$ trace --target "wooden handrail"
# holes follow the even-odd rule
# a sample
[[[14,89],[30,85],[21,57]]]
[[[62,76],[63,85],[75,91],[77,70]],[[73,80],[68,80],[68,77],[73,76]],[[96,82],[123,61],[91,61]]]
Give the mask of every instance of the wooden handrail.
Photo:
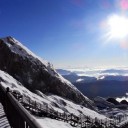
[[[9,100],[10,104],[11,102],[12,108],[14,108],[17,112],[19,117],[20,117],[25,121],[22,123],[26,123],[29,128],[43,128],[31,114],[19,103],[11,93],[11,91],[10,93],[8,89],[7,91],[4,87],[0,86],[0,87],[2,91],[5,95],[6,97],[7,95],[7,99],[5,100]],[[9,107],[7,106],[6,106],[4,107]],[[12,115],[13,117],[13,112]],[[26,126],[24,127],[26,128]],[[6,113],[6,110],[5,111]]]

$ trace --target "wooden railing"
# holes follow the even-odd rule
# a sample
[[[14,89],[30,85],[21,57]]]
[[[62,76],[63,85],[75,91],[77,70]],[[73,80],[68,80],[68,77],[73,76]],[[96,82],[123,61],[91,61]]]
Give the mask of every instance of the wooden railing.
[[[21,105],[11,93],[11,91],[10,93],[8,87],[7,90],[5,89],[0,85],[0,95],[1,101],[3,105],[6,115],[12,128],[42,128],[38,123],[26,109]]]
[[[32,115],[34,115],[42,117],[47,117],[52,118],[57,120],[61,120],[65,122],[70,123],[73,127],[86,128],[119,128],[118,125],[120,121],[120,118],[118,121],[118,118],[113,120],[102,120],[96,119],[98,118],[92,119],[91,117],[83,115],[84,116],[79,116],[79,117],[73,114],[67,113],[66,112],[62,113],[58,112],[51,108],[47,105],[41,104],[35,101],[31,100],[31,98],[27,96],[22,96],[21,94],[14,92],[10,92],[8,87],[7,89],[6,89],[1,86],[0,87],[0,94],[1,100],[5,110],[5,112],[12,128],[42,128],[35,119]],[[124,127],[128,125],[128,123],[121,125],[120,128],[126,128]]]
[[[66,112],[62,113],[58,112],[51,108],[46,105],[39,103],[35,101],[31,100],[31,98],[27,96],[21,96],[20,94],[13,92],[13,94],[18,101],[31,113],[34,115],[42,117],[42,116],[51,118],[64,121],[65,122],[66,122],[70,123],[73,127],[86,128],[93,128],[97,126],[99,127],[97,128],[102,128],[104,126],[106,128],[116,127],[116,122],[115,122],[112,120],[98,120],[97,118],[93,119],[91,117],[83,115],[84,116],[79,116],[79,117],[73,114],[67,113]]]

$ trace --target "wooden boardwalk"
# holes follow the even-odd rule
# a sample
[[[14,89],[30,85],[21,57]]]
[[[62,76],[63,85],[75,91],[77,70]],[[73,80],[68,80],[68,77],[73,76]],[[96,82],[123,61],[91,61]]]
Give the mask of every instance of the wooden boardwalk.
[[[5,113],[3,107],[1,103],[0,104],[0,128],[11,128],[11,127]],[[13,115],[12,114],[12,116],[13,116]]]

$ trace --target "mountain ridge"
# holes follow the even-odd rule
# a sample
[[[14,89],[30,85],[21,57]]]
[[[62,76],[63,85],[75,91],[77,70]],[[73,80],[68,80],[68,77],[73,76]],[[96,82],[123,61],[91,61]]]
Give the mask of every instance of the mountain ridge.
[[[1,44],[0,51],[0,69],[8,73],[23,84],[26,87],[32,91],[39,90],[44,93],[52,93],[69,99],[75,102],[92,108],[92,105],[94,103],[85,96],[73,85],[68,81],[64,79],[61,75],[56,72],[52,65],[48,62],[39,58],[39,57],[34,54],[20,43],[20,42],[15,39],[11,37],[0,38],[0,46]]]

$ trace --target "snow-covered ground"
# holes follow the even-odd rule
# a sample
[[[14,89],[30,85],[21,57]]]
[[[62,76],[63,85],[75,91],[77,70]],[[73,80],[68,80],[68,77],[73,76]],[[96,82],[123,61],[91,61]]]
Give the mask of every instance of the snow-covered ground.
[[[128,103],[128,93],[126,93],[126,96],[118,97],[115,99],[119,102],[123,101],[121,100],[126,100]]]
[[[68,123],[64,123],[66,122],[56,120],[54,119],[46,118],[42,118],[36,117],[36,118],[40,125],[44,128],[74,128]]]
[[[102,114],[100,114],[83,106],[76,104],[73,102],[53,94],[46,95],[38,91],[38,95],[31,92],[27,89],[19,82],[16,80],[11,76],[4,72],[0,70],[0,83],[4,88],[9,87],[11,90],[16,91],[20,93],[25,96],[29,96],[31,99],[32,100],[37,102],[43,105],[45,105],[47,104],[49,108],[51,108],[62,113],[64,112],[68,113],[72,113],[78,116],[82,116],[83,114],[92,118],[93,119],[95,118],[106,121],[107,117],[117,117],[126,115],[125,116],[125,117],[119,125],[126,122],[128,119],[128,111],[124,110],[116,109],[118,108],[109,109],[105,109],[99,112]],[[70,124],[65,122],[53,119],[52,119],[45,117],[38,117],[34,116],[34,117],[39,123],[42,127],[49,128],[55,128],[59,127],[64,128],[73,128]]]
[[[113,118],[117,126],[120,127],[126,124],[127,122],[128,124],[128,110],[121,110],[117,108],[115,108],[108,110],[106,109],[102,110],[101,113],[111,118]]]
[[[105,109],[100,111],[100,112],[109,117],[113,117],[126,116],[128,115],[128,110],[123,110],[116,108],[110,108],[112,109],[107,109],[109,110]],[[127,118],[128,118],[128,117],[127,116]]]
[[[76,104],[73,102],[58,96],[50,94],[48,95],[46,95],[40,92],[40,96],[31,92],[27,89],[19,82],[13,78],[13,77],[2,71],[0,71],[0,83],[4,88],[9,87],[11,90],[16,91],[20,93],[25,96],[29,96],[32,100],[37,102],[43,105],[48,105],[48,107],[60,112],[72,113],[78,116],[82,116],[80,115],[83,114],[87,116],[89,116],[94,119],[95,118],[101,119],[104,120],[106,119],[106,116],[100,114],[94,111],[80,105]],[[35,117],[40,124],[46,128],[54,128],[59,126],[60,128],[62,125],[62,128],[71,128],[71,126],[67,123],[63,123],[65,122],[55,120],[48,118],[44,118]]]

